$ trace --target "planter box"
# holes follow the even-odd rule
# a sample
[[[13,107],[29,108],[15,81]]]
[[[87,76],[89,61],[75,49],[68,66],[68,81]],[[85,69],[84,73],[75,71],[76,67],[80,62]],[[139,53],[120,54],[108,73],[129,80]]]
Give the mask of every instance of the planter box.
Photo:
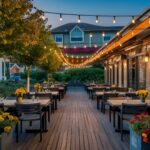
[[[1,134],[0,137],[0,150],[8,150],[12,149],[10,146],[11,143],[14,142],[15,142],[15,131],[12,131],[11,133],[7,135],[6,133]]]
[[[142,141],[142,137],[138,135],[130,128],[130,150],[150,150],[150,143],[146,143]]]

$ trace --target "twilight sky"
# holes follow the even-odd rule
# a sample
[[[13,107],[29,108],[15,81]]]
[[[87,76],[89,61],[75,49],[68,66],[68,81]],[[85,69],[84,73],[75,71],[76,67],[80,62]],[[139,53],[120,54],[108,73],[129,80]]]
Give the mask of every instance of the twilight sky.
[[[85,14],[104,15],[137,15],[141,13],[150,6],[150,0],[34,0],[34,6],[42,10],[54,12],[65,13]],[[48,24],[51,24],[53,28],[69,22],[77,22],[77,16],[63,16],[63,20],[61,23],[59,20],[59,15],[57,15],[45,14],[45,15],[48,19]],[[115,25],[112,23],[112,18],[101,18],[99,23],[97,24],[104,26],[102,25],[110,26]],[[116,18],[116,25],[127,25],[131,19],[132,18]],[[95,21],[95,17],[82,17],[81,15],[81,22],[96,24]]]

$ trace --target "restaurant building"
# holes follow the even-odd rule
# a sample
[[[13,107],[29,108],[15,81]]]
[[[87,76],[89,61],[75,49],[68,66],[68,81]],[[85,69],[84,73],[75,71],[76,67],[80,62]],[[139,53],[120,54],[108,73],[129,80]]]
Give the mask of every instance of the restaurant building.
[[[150,9],[149,9],[139,16],[132,22],[126,27],[124,28],[119,32],[117,34],[108,44],[108,45],[100,49],[98,55],[101,55],[101,59],[103,60],[104,64],[105,84],[106,83],[110,85],[115,85],[121,87],[126,87],[136,89],[147,88],[150,92],[150,38]]]

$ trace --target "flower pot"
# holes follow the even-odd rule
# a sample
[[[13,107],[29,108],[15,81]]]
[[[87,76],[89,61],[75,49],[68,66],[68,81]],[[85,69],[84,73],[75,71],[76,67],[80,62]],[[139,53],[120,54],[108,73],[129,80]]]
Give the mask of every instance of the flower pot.
[[[133,131],[131,127],[130,130],[130,150],[150,150],[150,143],[147,143],[143,142],[142,137]]]
[[[17,101],[18,103],[22,103],[23,101],[23,97],[17,97]]]
[[[13,148],[10,147],[12,142],[14,142],[15,137],[14,137],[13,133],[14,135],[15,130],[12,130],[9,134],[3,133],[0,134],[0,150],[8,150]]]
[[[145,103],[145,97],[141,97],[141,102]]]

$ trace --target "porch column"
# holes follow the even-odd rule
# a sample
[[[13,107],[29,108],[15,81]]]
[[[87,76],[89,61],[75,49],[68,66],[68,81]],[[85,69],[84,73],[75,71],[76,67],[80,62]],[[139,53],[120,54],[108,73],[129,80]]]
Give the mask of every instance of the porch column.
[[[148,63],[147,61],[146,68],[146,89],[149,90],[150,93],[150,60]]]
[[[124,78],[124,80],[123,78],[124,82],[124,87],[127,87],[127,60],[124,60],[123,63],[124,75],[123,74]]]
[[[114,84],[117,85],[117,66],[118,68],[117,64],[115,64],[114,69],[114,77],[115,75],[114,79],[114,81],[115,79]]]
[[[118,64],[119,74],[119,78],[118,76],[119,82],[119,87],[123,86],[122,85],[122,61],[120,60]]]

